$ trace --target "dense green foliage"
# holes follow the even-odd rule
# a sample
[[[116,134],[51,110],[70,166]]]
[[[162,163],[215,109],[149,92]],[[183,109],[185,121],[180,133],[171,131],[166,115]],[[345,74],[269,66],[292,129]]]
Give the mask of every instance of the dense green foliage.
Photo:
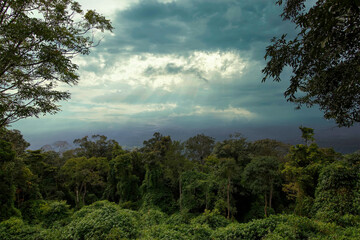
[[[55,87],[60,83],[73,85],[77,83],[79,77],[76,72],[78,66],[72,62],[74,56],[81,54],[89,54],[90,48],[96,45],[94,31],[113,30],[109,20],[92,10],[85,12],[81,9],[80,4],[72,0],[6,0],[0,2],[0,128],[21,119],[47,113],[56,113],[59,109],[57,102],[68,99],[71,95],[67,92],[60,91]]]
[[[360,232],[360,153],[342,155],[331,149],[321,148],[315,143],[313,129],[300,127],[305,144],[290,146],[274,140],[266,139],[250,142],[238,134],[215,144],[210,153],[196,157],[194,149],[209,149],[209,141],[192,142],[195,138],[183,143],[157,133],[139,149],[125,150],[115,141],[102,136],[86,137],[75,140],[79,147],[63,153],[23,150],[18,146],[27,146],[20,133],[14,131],[21,145],[14,144],[9,140],[0,140],[0,180],[1,190],[0,239],[330,239],[355,239]],[[212,139],[203,135],[198,135],[202,139]]]
[[[0,200],[0,239],[49,239],[53,240],[82,239],[220,239],[359,239],[360,232],[360,153],[342,155],[329,148],[320,148],[315,141],[313,128],[300,127],[305,144],[289,145],[268,138],[252,142],[238,134],[217,143],[214,138],[199,134],[182,143],[156,132],[140,149],[125,150],[115,141],[100,135],[73,140],[79,147],[61,153],[41,150],[25,150],[29,146],[19,131],[4,129],[8,124],[23,118],[59,111],[56,102],[69,98],[69,94],[55,90],[56,82],[76,84],[78,77],[76,73],[77,66],[70,61],[75,54],[87,54],[94,43],[88,32],[95,29],[112,30],[110,21],[93,11],[83,12],[77,2],[70,0],[17,0],[0,2]],[[265,69],[265,79],[272,76],[278,81],[285,65],[292,67],[294,74],[286,94],[289,100],[300,104],[319,104],[327,118],[335,118],[339,125],[349,126],[359,120],[359,33],[359,1],[317,0],[308,12],[303,0],[278,0],[285,6],[283,17],[296,23],[301,29],[296,39],[289,41],[283,36],[267,49],[267,57],[272,57]],[[298,89],[306,95],[294,96]]]
[[[288,101],[296,103],[299,109],[302,105],[311,106],[318,105],[323,112],[325,118],[335,120],[339,126],[350,126],[360,121],[360,97],[359,93],[360,89],[360,12],[360,0],[318,0],[314,1],[304,0],[277,0],[278,4],[285,8],[281,17],[294,23],[298,30],[297,36],[291,39],[285,34],[272,40],[273,44],[267,47],[265,58],[269,59],[263,71],[265,75],[263,81],[270,78],[280,82],[282,75],[287,66],[291,69],[290,84],[284,94]]]

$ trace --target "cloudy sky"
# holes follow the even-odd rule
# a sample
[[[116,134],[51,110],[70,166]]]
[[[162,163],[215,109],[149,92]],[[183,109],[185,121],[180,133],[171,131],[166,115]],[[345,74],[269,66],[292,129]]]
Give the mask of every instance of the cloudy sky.
[[[110,18],[115,29],[112,34],[106,34],[98,47],[92,50],[90,55],[73,59],[79,66],[80,82],[77,86],[64,88],[72,93],[71,100],[61,103],[63,111],[55,115],[23,120],[13,124],[13,128],[19,129],[34,149],[58,140],[71,141],[86,135],[103,134],[127,146],[139,146],[156,131],[182,141],[201,132],[220,140],[224,139],[231,133],[240,132],[250,140],[271,138],[295,144],[300,141],[300,125],[314,128],[319,145],[333,146],[340,151],[352,151],[360,148],[359,137],[360,130],[358,126],[347,129],[338,129],[333,121],[324,120],[322,113],[315,108],[309,109],[295,110],[293,104],[287,102],[282,95],[288,84],[289,72],[285,72],[281,83],[268,82],[261,83],[265,49],[272,37],[287,33],[293,37],[295,32],[294,26],[280,18],[281,9],[270,0],[80,0],[83,9],[94,9]]]

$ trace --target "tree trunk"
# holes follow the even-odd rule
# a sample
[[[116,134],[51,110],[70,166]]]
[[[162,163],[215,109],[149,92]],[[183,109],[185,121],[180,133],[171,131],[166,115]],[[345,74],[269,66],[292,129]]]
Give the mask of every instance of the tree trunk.
[[[79,202],[79,193],[78,186],[75,187],[76,199],[76,205],[78,208]]]
[[[269,201],[269,207],[272,208],[272,202],[273,188],[273,184],[272,182],[270,186]]]
[[[86,182],[84,185],[84,190],[82,200],[84,206],[85,204],[85,198],[87,191],[86,186]]]
[[[227,217],[229,220],[230,216],[230,177],[228,177],[227,192],[227,211],[228,209],[227,213]]]
[[[180,176],[179,183],[179,202],[180,212],[182,209],[182,183],[181,178]]]
[[[266,192],[264,197],[265,201],[265,206],[264,207],[265,217],[267,217],[267,203],[268,205],[267,199],[267,195]]]
[[[20,191],[18,188],[16,191],[16,204],[17,208],[19,208],[20,196]]]
[[[205,210],[209,209],[208,208],[208,192],[206,188],[205,197]]]

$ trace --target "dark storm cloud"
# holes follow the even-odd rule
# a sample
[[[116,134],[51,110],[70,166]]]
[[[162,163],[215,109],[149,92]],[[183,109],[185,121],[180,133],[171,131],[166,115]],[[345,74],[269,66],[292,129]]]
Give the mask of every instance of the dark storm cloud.
[[[138,4],[133,5],[129,9],[118,12],[114,21],[115,31],[115,35],[107,40],[102,47],[106,47],[109,53],[118,53],[122,51],[141,52],[164,53],[180,53],[193,50],[236,49],[241,50],[248,50],[261,47],[263,52],[265,47],[273,36],[278,36],[285,32],[294,32],[292,25],[282,21],[279,15],[281,10],[273,1],[265,0],[224,0],[220,1],[198,0],[182,0],[168,3],[162,3],[155,1],[142,1]]]

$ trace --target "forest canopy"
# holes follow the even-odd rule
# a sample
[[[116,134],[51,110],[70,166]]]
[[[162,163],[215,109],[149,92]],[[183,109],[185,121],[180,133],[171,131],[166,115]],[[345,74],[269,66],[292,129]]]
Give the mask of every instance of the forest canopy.
[[[26,142],[19,131],[8,131],[0,137],[0,184],[1,190],[0,239],[36,239],[40,236],[44,239],[167,239],[171,236],[176,239],[283,239],[297,239],[311,236],[315,238],[337,238],[356,239],[360,231],[359,192],[360,180],[359,176],[360,156],[358,152],[344,155],[336,152],[331,148],[321,148],[316,144],[313,129],[301,127],[304,144],[289,145],[272,139],[249,141],[240,134],[235,134],[224,140],[215,142],[211,137],[200,134],[181,142],[156,132],[151,139],[145,140],[142,147],[129,150],[123,148],[116,141],[101,135],[87,136],[73,141],[78,147],[61,152],[41,150],[25,150]]]

